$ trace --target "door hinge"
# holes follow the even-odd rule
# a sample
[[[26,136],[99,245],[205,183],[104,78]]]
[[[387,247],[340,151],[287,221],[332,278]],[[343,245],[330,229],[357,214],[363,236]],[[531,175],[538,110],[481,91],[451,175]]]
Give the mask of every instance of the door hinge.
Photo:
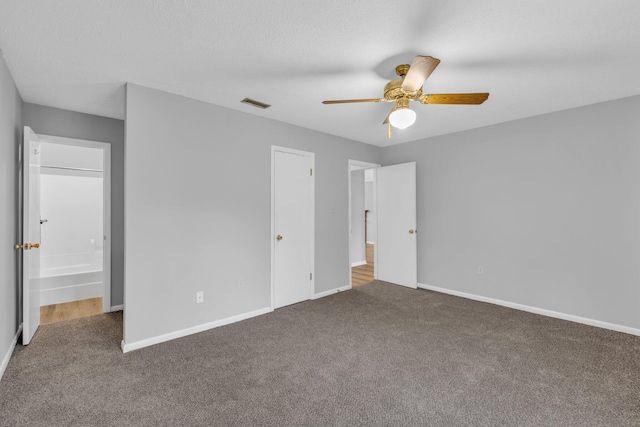
[[[310,170],[310,176],[314,175],[313,174],[313,170],[311,168]]]
[[[312,280],[312,273],[310,273],[310,280]]]

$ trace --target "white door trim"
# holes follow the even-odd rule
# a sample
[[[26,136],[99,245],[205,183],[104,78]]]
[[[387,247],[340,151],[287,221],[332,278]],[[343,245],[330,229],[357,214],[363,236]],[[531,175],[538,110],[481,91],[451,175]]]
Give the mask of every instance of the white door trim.
[[[57,144],[99,149],[103,150],[103,244],[103,313],[111,312],[111,144],[107,143],[94,141],[38,134],[42,141]]]
[[[275,152],[281,152],[305,156],[310,158],[312,171],[311,178],[312,216],[312,221],[311,256],[311,270],[312,276],[311,278],[309,299],[312,299],[315,291],[315,198],[315,179],[316,175],[315,164],[315,153],[284,147],[272,145],[271,149],[271,231],[270,235],[271,243],[271,310],[275,309],[275,245],[276,241],[275,236]]]
[[[352,226],[351,221],[351,176],[352,166],[358,167],[361,169],[369,169],[381,167],[381,164],[377,164],[373,163],[350,159],[348,161],[347,173],[348,177],[348,230],[350,231]],[[349,249],[348,254],[349,260],[348,265],[349,289],[352,289],[352,268],[350,256],[351,256],[350,235],[349,236]],[[377,252],[374,245],[374,278],[377,278]],[[366,256],[366,249],[365,251],[365,258]],[[375,192],[375,185],[374,190]],[[377,229],[377,222],[376,227]]]

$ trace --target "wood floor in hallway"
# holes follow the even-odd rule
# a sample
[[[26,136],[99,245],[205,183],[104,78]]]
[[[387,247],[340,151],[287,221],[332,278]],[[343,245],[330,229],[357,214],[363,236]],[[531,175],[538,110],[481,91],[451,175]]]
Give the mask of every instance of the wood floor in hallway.
[[[366,244],[366,264],[356,267],[352,267],[352,286],[357,286],[365,284],[370,282],[374,280],[374,244]]]

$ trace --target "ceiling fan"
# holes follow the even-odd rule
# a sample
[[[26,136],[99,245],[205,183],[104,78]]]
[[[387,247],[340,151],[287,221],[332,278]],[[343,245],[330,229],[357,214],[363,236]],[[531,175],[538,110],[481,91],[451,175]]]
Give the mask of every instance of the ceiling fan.
[[[389,124],[388,136],[390,137],[390,125],[403,130],[415,123],[416,113],[409,108],[410,101],[418,101],[423,104],[459,104],[478,105],[483,103],[488,98],[489,93],[430,94],[423,94],[422,89],[423,84],[439,64],[441,60],[428,56],[417,55],[411,65],[407,64],[400,65],[395,68],[396,74],[400,77],[387,83],[384,88],[384,98],[378,98],[339,100],[325,100],[322,104],[333,104],[375,102],[395,102],[396,104],[382,124]]]

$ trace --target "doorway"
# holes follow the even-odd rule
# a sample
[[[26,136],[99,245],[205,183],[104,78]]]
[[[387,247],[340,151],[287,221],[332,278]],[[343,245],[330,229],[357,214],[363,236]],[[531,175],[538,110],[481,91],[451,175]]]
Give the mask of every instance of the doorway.
[[[350,286],[358,286],[368,283],[374,280],[376,276],[376,238],[377,232],[376,169],[381,165],[349,159],[348,165],[349,201],[349,249],[350,271]]]
[[[348,177],[349,199],[349,241],[350,281],[351,287],[377,280],[417,289],[417,268],[416,163],[412,162],[382,167],[371,163],[349,160]],[[370,188],[372,202],[365,208],[365,197],[360,195],[366,192],[364,184],[367,169],[372,174]]]
[[[23,239],[30,242],[20,245],[25,252],[23,259],[24,324],[23,344],[28,344],[39,324],[52,323],[111,311],[110,242],[110,144],[35,134],[32,130],[26,127],[24,140],[23,211]]]

